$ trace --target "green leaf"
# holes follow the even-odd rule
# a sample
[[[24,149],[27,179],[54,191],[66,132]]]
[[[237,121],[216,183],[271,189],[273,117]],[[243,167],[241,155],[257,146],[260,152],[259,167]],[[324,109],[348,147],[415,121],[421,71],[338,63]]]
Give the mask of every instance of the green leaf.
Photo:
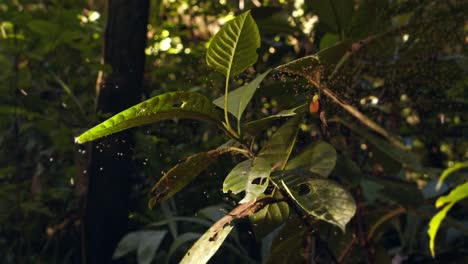
[[[343,33],[350,22],[353,14],[354,8],[354,1],[346,0],[323,0],[319,1],[315,0],[308,0],[306,3],[319,18],[320,23],[322,23],[326,26],[327,30],[339,34]]]
[[[285,171],[280,179],[283,187],[295,202],[304,210],[308,213],[319,219],[326,221],[339,227],[345,232],[345,226],[355,214],[356,208],[355,202],[351,194],[342,187],[329,179],[316,179],[309,177],[303,176]],[[278,179],[272,179],[277,183]]]
[[[284,166],[288,160],[295,143],[298,130],[298,124],[302,121],[302,115],[294,117],[287,122],[277,130],[261,150],[257,156],[264,158],[269,162],[271,166],[276,166],[280,163]]]
[[[251,223],[256,236],[257,240],[259,240],[268,234],[288,219],[290,212],[289,205],[285,202],[279,202],[267,204],[264,208],[248,217]],[[280,200],[284,198],[279,191],[275,191],[271,197]]]
[[[187,233],[182,234],[175,239],[171,245],[168,252],[167,256],[166,260],[167,259],[166,263],[170,263],[170,260],[173,255],[180,247],[189,242],[195,240],[199,239],[202,235],[203,234],[191,232],[187,232]]]
[[[210,229],[194,244],[181,261],[180,264],[190,264],[194,263],[201,264],[207,263],[209,260],[216,252],[222,244],[229,234],[234,227],[230,225],[228,225],[215,232]]]
[[[281,118],[285,117],[289,117],[305,113],[307,109],[306,104],[304,104],[297,107],[285,110],[282,111],[274,115],[271,115],[267,117],[246,123],[247,124],[243,125],[243,130],[247,132],[249,135],[254,136],[258,135],[261,132],[266,128],[271,125],[272,122]]]
[[[122,238],[117,247],[113,255],[113,259],[119,258],[131,252],[136,250],[137,252],[138,264],[150,264],[153,259],[155,254],[167,232],[168,231],[136,231],[128,234]]]
[[[217,149],[196,154],[188,157],[185,161],[178,164],[169,170],[153,187],[151,191],[152,197],[149,202],[150,209],[157,203],[168,199],[181,190],[192,181],[211,164],[216,161],[219,156],[230,151],[230,148],[219,148]]]
[[[286,170],[297,169],[303,169],[317,174],[323,177],[328,177],[333,170],[335,166],[337,158],[337,154],[334,148],[329,144],[321,140],[320,142],[308,148],[292,159],[288,162],[285,168]]]
[[[210,100],[201,94],[192,92],[171,92],[156,96],[141,103],[127,109],[115,115],[107,120],[85,132],[74,140],[78,143],[82,143],[100,138],[110,134],[114,133],[134,127],[157,122],[164,120],[176,118],[195,119],[195,120],[210,121],[220,125],[219,118],[213,105]]]
[[[267,160],[261,157],[256,157],[256,158],[244,161],[235,166],[225,179],[223,186],[223,192],[226,193],[231,192],[235,195],[245,190],[245,197],[238,203],[245,203],[256,200],[267,188],[271,169],[270,165]]]
[[[323,50],[315,54],[301,58],[277,67],[276,70],[283,72],[297,75],[302,76],[315,83],[320,83],[322,77],[328,72],[330,72],[351,47],[352,42],[341,42],[333,46]]]
[[[320,46],[320,50],[322,50],[330,47],[337,44],[339,41],[339,36],[335,34],[326,33],[322,38],[321,37],[319,48]]]
[[[206,60],[209,65],[225,75],[228,79],[234,77],[245,70],[256,62],[258,58],[258,55],[255,50],[260,47],[260,36],[257,26],[249,11],[247,11],[226,23],[217,33],[211,41],[207,51]]]
[[[247,84],[233,91],[229,92],[228,97],[229,98],[228,111],[232,114],[239,120],[241,119],[243,113],[258,87],[263,80],[269,73],[272,70],[270,69],[265,72],[257,76],[254,80]],[[224,109],[224,102],[225,96],[222,96],[213,101],[215,105],[223,109]]]
[[[459,170],[463,169],[468,168],[468,161],[464,161],[466,162],[458,162],[456,163],[451,167],[444,170],[437,183],[436,189],[439,190],[442,185],[444,180],[451,174]]]
[[[429,224],[428,234],[430,238],[429,245],[433,258],[435,255],[435,239],[439,228],[441,223],[444,219],[451,208],[459,201],[463,199],[468,198],[468,182],[458,186],[449,193],[448,195],[439,197],[436,202],[436,207],[438,208],[446,206],[436,214],[431,220]]]
[[[293,218],[295,219],[288,221],[275,238],[272,244],[271,252],[267,259],[265,263],[268,264],[278,264],[301,263],[305,263],[304,252],[305,247],[304,246],[305,235],[307,230],[301,220],[297,218]]]
[[[420,162],[415,154],[409,151],[404,150],[399,148],[376,136],[366,130],[361,128],[341,119],[333,118],[328,120],[331,122],[338,122],[344,125],[350,129],[350,130],[369,142],[376,148],[394,160],[398,162],[404,166],[412,169],[417,171],[421,170],[421,166]]]

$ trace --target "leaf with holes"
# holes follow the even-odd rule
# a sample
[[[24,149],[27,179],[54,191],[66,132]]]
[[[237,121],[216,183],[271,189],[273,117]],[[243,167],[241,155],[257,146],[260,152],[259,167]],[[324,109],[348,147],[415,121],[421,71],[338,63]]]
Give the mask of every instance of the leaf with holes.
[[[215,254],[229,234],[232,230],[234,226],[228,225],[221,229],[214,231],[210,229],[198,240],[194,244],[181,261],[180,264],[190,264],[194,263],[201,264],[207,263],[211,257]]]
[[[290,160],[287,164],[285,168],[286,170],[299,169],[307,170],[314,173],[318,174],[323,177],[327,177],[333,170],[336,164],[337,156],[335,149],[329,144],[321,140],[320,142],[310,147],[303,151],[297,156]]]
[[[280,181],[282,186],[287,192],[290,197],[304,210],[308,213],[319,219],[326,221],[339,227],[344,231],[346,225],[354,215],[356,210],[356,204],[351,194],[342,187],[331,180],[325,179],[315,179],[307,176],[303,176],[296,174],[288,174],[286,170],[282,176],[273,180],[277,182]]]
[[[168,199],[178,192],[191,182],[203,171],[211,164],[216,161],[219,156],[230,151],[230,148],[219,148],[210,151],[196,154],[188,157],[185,161],[178,164],[169,170],[153,187],[151,191],[152,197],[149,202],[149,207],[152,208],[157,203]]]
[[[157,122],[164,120],[176,118],[190,119],[213,122],[220,126],[220,120],[215,108],[211,101],[202,94],[191,92],[171,92],[156,96],[141,103],[127,109],[117,114],[98,125],[85,132],[74,140],[78,143],[82,143],[100,138],[110,134],[131,128]]]
[[[247,84],[233,91],[229,92],[228,97],[229,98],[228,111],[232,114],[239,120],[241,119],[242,115],[255,92],[262,81],[268,75],[271,70],[267,70],[267,71],[257,76],[254,80]],[[224,101],[225,97],[223,95],[212,102],[219,107],[224,109]]]
[[[235,195],[245,190],[245,197],[238,203],[245,203],[256,200],[259,196],[263,194],[268,185],[271,168],[267,160],[257,156],[255,159],[246,160],[236,165],[224,180],[223,187],[223,192],[226,193],[231,192]]]
[[[258,55],[255,50],[260,47],[260,36],[257,26],[249,11],[247,11],[226,23],[216,34],[211,41],[207,51],[206,60],[208,65],[223,73],[228,79],[234,77],[245,70],[256,62],[258,58]]]
[[[257,156],[267,159],[271,166],[278,166],[278,164],[285,165],[290,155],[295,144],[299,124],[302,120],[303,114],[292,118],[277,130],[261,150]]]

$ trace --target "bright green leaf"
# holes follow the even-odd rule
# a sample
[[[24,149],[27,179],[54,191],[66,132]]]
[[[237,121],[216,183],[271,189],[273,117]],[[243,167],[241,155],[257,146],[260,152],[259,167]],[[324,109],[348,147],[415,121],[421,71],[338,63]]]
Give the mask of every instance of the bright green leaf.
[[[192,263],[202,264],[207,263],[209,260],[216,252],[222,244],[229,234],[234,227],[230,225],[228,225],[223,228],[215,232],[210,229],[194,244],[181,261],[180,264],[194,264]]]
[[[310,171],[319,175],[323,177],[327,177],[333,170],[335,166],[337,158],[336,150],[329,144],[321,140],[320,142],[308,148],[292,159],[288,162],[285,168],[286,170],[297,169],[302,169]]]
[[[176,118],[195,119],[195,120],[210,121],[219,124],[220,122],[214,106],[208,98],[201,94],[192,92],[171,92],[156,96],[141,103],[127,109],[115,115],[107,120],[85,132],[74,140],[78,143],[82,143],[100,138],[110,134],[114,133],[134,127],[157,122],[164,120]]]
[[[466,162],[458,162],[456,163],[451,167],[444,170],[437,183],[436,189],[439,190],[442,185],[443,181],[451,174],[459,170],[463,169],[468,168],[468,161],[464,161]]]
[[[316,179],[300,175],[292,173],[294,174],[283,174],[280,178],[283,187],[299,206],[308,213],[319,219],[326,221],[339,227],[344,231],[346,225],[354,215],[356,210],[356,204],[351,194],[342,187],[331,180],[323,179]]]
[[[196,154],[189,157],[184,161],[171,168],[154,186],[151,191],[152,197],[149,202],[150,209],[157,203],[168,199],[181,190],[192,181],[211,164],[216,161],[219,156],[230,151],[230,148],[220,148],[210,151]]]
[[[261,157],[255,157],[257,158],[244,161],[235,166],[225,179],[223,186],[223,192],[227,193],[231,192],[235,195],[245,190],[245,197],[238,203],[245,203],[256,200],[267,188],[271,169],[270,165],[267,160]]]
[[[207,51],[206,60],[208,65],[223,73],[228,79],[234,77],[245,70],[256,62],[258,58],[258,55],[255,50],[260,47],[260,36],[257,26],[249,11],[247,11],[226,23],[216,34],[211,41]]]
[[[247,84],[233,91],[229,92],[228,97],[229,98],[228,111],[232,114],[239,120],[241,119],[243,113],[258,87],[263,80],[269,73],[271,69],[257,76],[254,80]],[[225,96],[221,96],[212,102],[219,107],[224,109],[224,102]]]

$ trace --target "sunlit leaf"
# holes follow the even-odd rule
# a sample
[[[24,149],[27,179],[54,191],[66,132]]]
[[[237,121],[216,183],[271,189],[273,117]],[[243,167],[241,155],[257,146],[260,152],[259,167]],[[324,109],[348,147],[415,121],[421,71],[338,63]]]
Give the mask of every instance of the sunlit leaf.
[[[222,244],[229,234],[234,227],[230,225],[228,225],[214,232],[210,229],[198,240],[194,244],[181,261],[180,264],[194,264],[192,263],[202,264],[207,263],[209,260],[216,252]]]
[[[248,10],[232,20],[228,21],[216,34],[211,41],[207,51],[206,60],[208,65],[223,73],[228,79],[234,77],[245,70],[256,62],[258,58],[258,55],[255,50],[260,47],[260,37],[257,25]]]
[[[272,70],[267,70],[267,71],[257,76],[254,80],[247,84],[233,91],[229,92],[228,97],[229,98],[228,111],[234,115],[237,119],[241,119],[242,115],[255,92],[260,84],[263,80],[268,74]],[[219,107],[224,109],[224,101],[225,97],[223,95],[212,102]]]
[[[295,144],[296,138],[298,131],[298,126],[302,119],[302,115],[294,117],[288,121],[276,131],[273,135],[259,152],[258,157],[264,158],[269,162],[271,166],[277,166],[278,164],[285,165],[288,159]]]
[[[235,166],[225,179],[223,186],[223,192],[227,193],[229,192],[236,194],[245,191],[245,197],[238,203],[245,203],[256,200],[266,189],[268,187],[269,177],[271,169],[270,165],[267,160],[261,157],[257,157],[255,158],[244,161]]]
[[[289,174],[288,171],[284,171],[282,176],[274,179],[275,182],[281,181],[282,186],[300,207],[308,213],[319,219],[326,221],[339,227],[344,231],[346,225],[354,215],[356,210],[356,204],[351,194],[338,184],[330,180],[312,178],[308,176],[304,176],[294,173]]]
[[[192,119],[206,121],[210,121],[219,124],[219,118],[211,101],[202,94],[191,92],[171,92],[156,96],[141,103],[127,109],[115,115],[107,120],[85,132],[75,139],[77,143],[82,143],[100,138],[110,134],[131,128],[174,118]]]
[[[287,164],[285,168],[286,170],[297,169],[302,169],[310,171],[319,175],[323,177],[327,177],[333,170],[336,164],[337,156],[335,149],[329,144],[321,140],[320,142],[308,148],[303,151],[297,156],[291,159]]]
[[[169,170],[153,187],[151,191],[152,197],[149,202],[150,209],[157,203],[168,199],[178,192],[191,182],[203,171],[210,165],[217,160],[219,156],[230,151],[230,148],[220,148],[206,152],[198,153],[187,158],[185,161],[178,164]]]
[[[263,237],[272,231],[277,227],[288,219],[290,212],[289,205],[285,202],[279,202],[267,204],[264,208],[248,217],[251,223],[257,239],[259,239]],[[272,196],[274,198],[280,200],[284,198],[279,191],[275,191]]]
[[[445,179],[451,174],[459,170],[461,170],[467,168],[468,168],[468,161],[464,162],[458,162],[456,163],[451,167],[444,170],[437,183],[436,190],[440,189]]]
[[[124,236],[117,246],[114,252],[113,257],[114,259],[119,258],[131,252],[136,250],[137,252],[138,264],[150,264],[153,259],[155,254],[167,232],[168,231],[139,231],[130,233]]]
[[[449,193],[448,195],[439,197],[436,202],[436,207],[439,208],[444,206],[444,208],[437,213],[431,220],[429,224],[428,234],[430,238],[429,245],[431,252],[432,256],[435,256],[435,239],[439,228],[441,223],[444,219],[451,208],[459,201],[463,199],[468,198],[468,182],[458,186]]]

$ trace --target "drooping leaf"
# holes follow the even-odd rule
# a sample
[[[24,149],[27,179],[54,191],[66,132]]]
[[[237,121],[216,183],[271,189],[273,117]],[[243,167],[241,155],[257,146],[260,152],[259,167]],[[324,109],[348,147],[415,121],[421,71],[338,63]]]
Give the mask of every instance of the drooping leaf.
[[[264,208],[257,212],[249,216],[249,219],[257,239],[258,241],[262,238],[267,235],[281,224],[286,221],[289,216],[290,211],[289,206],[286,202],[279,202],[267,204]],[[279,191],[275,191],[271,196],[274,198],[279,200],[284,198]]]
[[[336,150],[329,144],[321,140],[320,142],[308,148],[292,159],[288,162],[285,168],[286,170],[297,169],[301,169],[308,170],[319,175],[323,177],[328,177],[333,170],[335,166],[337,158]]]
[[[273,135],[259,152],[258,157],[264,158],[269,162],[271,166],[277,166],[278,164],[285,165],[288,159],[295,144],[296,138],[298,131],[298,126],[302,119],[302,115],[294,117],[288,121],[276,131]]]
[[[206,58],[207,64],[225,75],[227,79],[232,78],[245,70],[256,62],[258,58],[258,55],[255,50],[260,47],[260,37],[257,25],[248,10],[246,12],[227,22],[217,33],[212,39],[208,48]]]
[[[168,199],[181,190],[192,181],[211,164],[216,161],[219,156],[232,150],[228,147],[224,147],[196,154],[189,157],[183,162],[178,164],[169,170],[153,187],[151,191],[152,197],[149,202],[149,206],[151,208],[157,203]]]
[[[322,76],[325,76],[325,73],[330,72],[351,47],[351,42],[345,41],[347,42],[341,42],[333,46],[323,50],[315,54],[301,58],[277,67],[276,70],[283,72],[301,76],[305,77],[306,79],[314,81],[316,83],[320,83]]]
[[[202,94],[191,92],[171,92],[156,96],[141,103],[127,109],[117,114],[98,125],[85,132],[74,140],[78,143],[82,143],[100,138],[110,134],[114,133],[134,127],[157,122],[164,120],[176,118],[192,119],[204,121],[210,121],[219,124],[219,118],[211,101]]]
[[[295,173],[289,174],[285,171],[281,177],[273,179],[276,183],[280,179],[282,186],[296,203],[304,210],[315,217],[340,227],[344,231],[346,225],[354,215],[356,210],[356,204],[351,194],[342,187],[333,181],[326,179],[318,179],[300,175]]]
[[[369,142],[376,148],[394,160],[398,162],[404,166],[412,169],[417,171],[421,170],[421,166],[420,162],[415,154],[409,151],[404,150],[395,146],[380,138],[372,134],[364,129],[354,125],[341,119],[335,118],[329,120],[329,122],[338,122],[344,125],[350,129],[350,130]]]
[[[228,97],[229,98],[228,111],[232,114],[239,120],[241,119],[242,115],[255,92],[260,84],[263,80],[268,74],[272,70],[270,69],[265,72],[257,76],[254,80],[247,84],[233,91],[229,92]],[[214,104],[223,109],[224,109],[224,101],[225,97],[222,96],[213,101]]]
[[[235,195],[245,190],[245,197],[238,203],[245,203],[254,201],[265,191],[268,186],[269,178],[271,167],[267,160],[261,157],[256,157],[256,158],[244,161],[235,166],[225,179],[223,186],[223,192],[227,193],[231,192]]]
[[[150,264],[153,259],[155,254],[167,232],[168,231],[139,231],[130,233],[123,237],[117,246],[116,250],[114,252],[113,257],[114,259],[119,258],[131,252],[136,250],[137,252],[138,264]]]
[[[430,238],[429,245],[431,252],[432,256],[435,256],[435,239],[439,228],[441,223],[444,219],[451,208],[460,200],[468,198],[468,182],[458,186],[449,193],[448,195],[439,197],[436,202],[436,207],[438,208],[445,207],[437,213],[431,220],[429,224],[428,234]]]
[[[275,115],[271,115],[267,117],[246,123],[247,124],[243,125],[243,130],[249,134],[249,135],[254,136],[258,135],[260,133],[274,121],[281,118],[285,117],[289,117],[305,113],[306,109],[306,104],[304,104],[297,107],[281,111]]]
[[[288,221],[275,238],[272,244],[271,252],[267,259],[265,263],[268,264],[278,264],[301,263],[305,263],[304,250],[305,250],[304,243],[306,231],[306,228],[299,218],[295,218],[289,221]]]
[[[191,241],[199,239],[202,235],[203,234],[191,232],[187,232],[187,233],[182,234],[176,238],[170,247],[167,256],[167,263],[171,263],[169,262],[174,253],[181,247],[187,243]]]
[[[181,261],[180,264],[190,264],[194,263],[201,264],[207,263],[209,260],[216,252],[222,244],[232,230],[234,226],[228,225],[221,229],[214,231],[211,230],[211,228],[198,240],[194,244]]]
[[[445,179],[451,174],[459,170],[461,170],[467,168],[468,168],[468,161],[464,161],[466,162],[458,162],[456,163],[451,167],[444,170],[439,179],[437,183],[436,189],[440,189]]]

